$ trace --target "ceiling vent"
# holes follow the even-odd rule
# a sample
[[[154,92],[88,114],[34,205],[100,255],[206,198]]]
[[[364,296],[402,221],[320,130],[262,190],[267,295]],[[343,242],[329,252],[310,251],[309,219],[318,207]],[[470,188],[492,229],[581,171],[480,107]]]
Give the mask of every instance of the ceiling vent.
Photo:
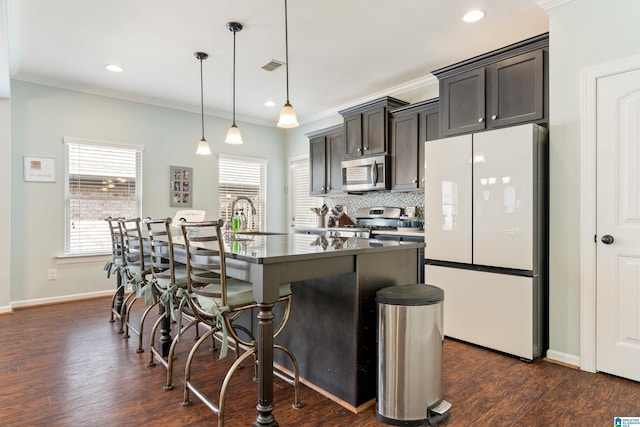
[[[276,60],[271,60],[271,61],[263,66],[262,67],[264,70],[269,71],[273,71],[285,64],[284,63]]]

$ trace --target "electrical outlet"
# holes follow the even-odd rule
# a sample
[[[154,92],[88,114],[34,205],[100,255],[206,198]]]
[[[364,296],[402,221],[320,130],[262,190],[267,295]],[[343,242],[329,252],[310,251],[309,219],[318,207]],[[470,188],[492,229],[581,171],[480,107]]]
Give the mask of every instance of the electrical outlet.
[[[57,278],[57,269],[53,268],[55,269],[48,269],[48,280],[56,280]]]

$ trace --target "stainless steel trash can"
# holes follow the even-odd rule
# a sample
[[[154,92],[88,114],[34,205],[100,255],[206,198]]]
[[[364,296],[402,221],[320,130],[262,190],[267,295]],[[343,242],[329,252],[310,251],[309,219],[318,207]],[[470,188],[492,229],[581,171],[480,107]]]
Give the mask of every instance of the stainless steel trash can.
[[[388,424],[408,426],[428,425],[437,426],[447,421],[450,415],[450,404],[443,399],[442,388],[443,367],[442,362],[443,328],[443,309],[444,291],[434,286],[421,284],[386,287],[376,292],[376,298],[378,305],[378,384],[376,415],[378,419]]]

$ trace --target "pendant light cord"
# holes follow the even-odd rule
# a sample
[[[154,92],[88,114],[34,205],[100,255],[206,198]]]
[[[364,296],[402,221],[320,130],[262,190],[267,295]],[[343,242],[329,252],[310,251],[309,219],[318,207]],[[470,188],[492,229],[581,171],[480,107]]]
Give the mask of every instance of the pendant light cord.
[[[201,114],[202,134],[202,140],[205,140],[204,131],[204,116],[203,95],[203,67],[202,63],[203,59],[204,58],[200,57],[200,64],[201,84]]]
[[[236,31],[233,31],[233,126],[236,126],[235,118],[236,114]]]
[[[287,5],[287,0],[284,0],[285,6],[285,47],[286,53],[285,51],[286,69],[286,86],[287,98],[286,103],[288,104],[290,103],[289,98],[289,71],[288,64],[289,66],[288,43],[288,28]]]

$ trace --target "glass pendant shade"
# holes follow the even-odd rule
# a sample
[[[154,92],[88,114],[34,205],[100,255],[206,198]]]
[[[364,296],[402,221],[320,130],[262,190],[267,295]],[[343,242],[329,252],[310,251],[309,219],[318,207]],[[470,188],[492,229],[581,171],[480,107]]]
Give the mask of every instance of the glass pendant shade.
[[[299,125],[295,111],[292,105],[288,101],[283,107],[280,113],[279,122],[278,120],[277,126],[283,128],[295,128]]]
[[[243,144],[242,137],[239,128],[234,124],[236,123],[232,124],[227,133],[226,140],[225,138],[225,143],[230,144]]]
[[[198,144],[197,147],[196,154],[199,155],[211,155],[212,153],[210,149],[209,145],[205,138],[202,138]]]

